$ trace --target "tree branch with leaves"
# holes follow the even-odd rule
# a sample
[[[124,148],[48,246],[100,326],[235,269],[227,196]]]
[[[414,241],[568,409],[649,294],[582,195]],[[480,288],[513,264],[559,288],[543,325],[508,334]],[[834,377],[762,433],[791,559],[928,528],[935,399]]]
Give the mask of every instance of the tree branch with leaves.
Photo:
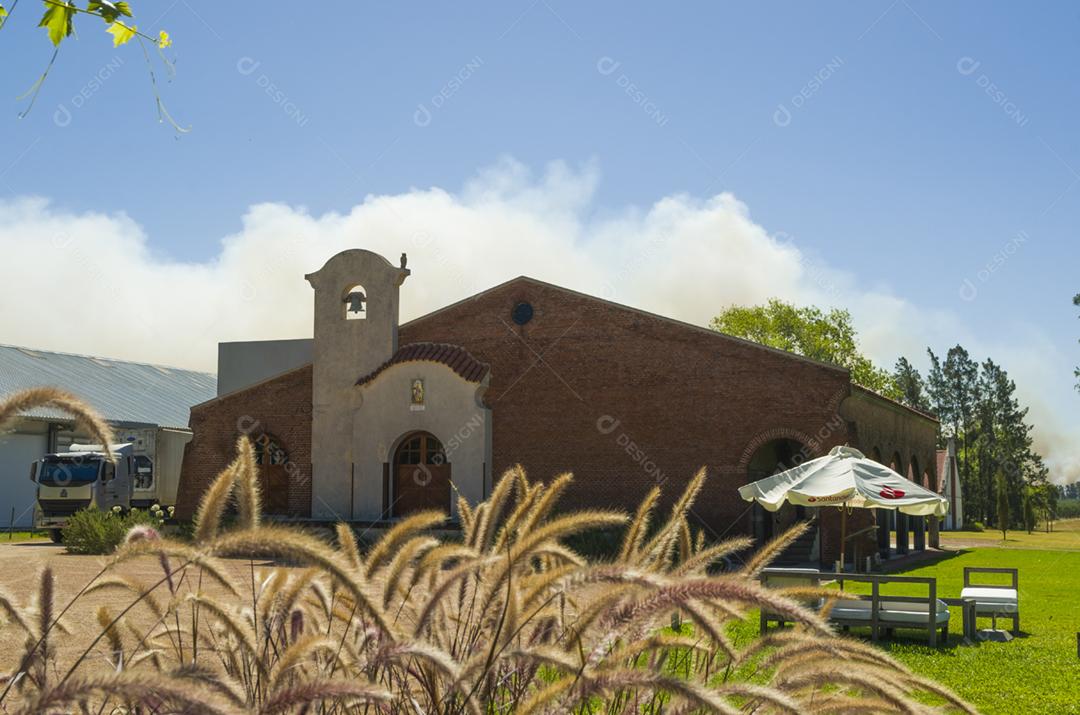
[[[169,73],[173,73],[173,64],[162,51],[171,46],[172,42],[168,32],[160,28],[155,35],[138,30],[130,3],[121,1],[101,0],[87,0],[86,6],[82,7],[69,0],[41,0],[45,10],[36,27],[44,29],[53,47],[53,53],[45,69],[29,90],[19,97],[20,101],[29,98],[28,107],[19,114],[20,118],[27,116],[32,109],[42,86],[56,61],[63,42],[76,33],[76,20],[83,16],[95,18],[105,23],[105,32],[111,36],[113,47],[120,47],[135,39],[141,47],[146,61],[160,121],[167,122],[180,134],[191,130],[179,125],[168,112],[160,95],[148,46],[155,47]],[[0,3],[0,29],[5,28],[19,4],[19,0],[13,0],[8,7]]]

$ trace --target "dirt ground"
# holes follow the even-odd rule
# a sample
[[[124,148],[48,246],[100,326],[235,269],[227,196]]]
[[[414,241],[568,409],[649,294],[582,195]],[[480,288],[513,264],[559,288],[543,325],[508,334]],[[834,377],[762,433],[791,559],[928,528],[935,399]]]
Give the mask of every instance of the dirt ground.
[[[107,559],[103,557],[66,554],[62,546],[42,541],[8,544],[0,543],[0,590],[15,603],[28,607],[35,603],[41,582],[41,574],[46,567],[51,567],[55,578],[55,606],[57,613],[100,572]],[[50,640],[50,650],[58,654],[61,665],[71,663],[88,648],[101,631],[96,617],[100,606],[106,605],[114,616],[134,600],[133,595],[118,589],[109,589],[82,596],[65,617],[64,622],[71,631]],[[25,645],[25,635],[5,617],[0,636],[0,668],[7,673],[16,665]],[[134,560],[123,565],[119,573],[149,586],[163,577],[164,571],[156,558],[147,557]],[[237,583],[250,584],[250,563],[245,560],[228,560],[224,566],[238,578]],[[146,607],[141,604],[130,612],[129,620],[144,631],[153,624],[154,619]],[[211,595],[222,596],[225,589],[208,579],[203,580],[203,591]],[[266,562],[255,562],[255,573],[258,584],[260,571],[266,574],[272,566]],[[164,600],[168,588],[163,585],[154,592]],[[185,581],[178,585],[186,593],[195,584]],[[95,649],[94,658],[104,663],[100,647]],[[125,631],[125,639],[133,638]]]

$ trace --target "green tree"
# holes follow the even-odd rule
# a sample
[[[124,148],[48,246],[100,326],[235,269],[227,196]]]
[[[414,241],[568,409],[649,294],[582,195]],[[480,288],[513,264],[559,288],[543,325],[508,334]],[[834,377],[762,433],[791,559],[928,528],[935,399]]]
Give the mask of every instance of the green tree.
[[[859,349],[856,334],[849,311],[832,308],[826,312],[815,306],[798,306],[776,299],[770,299],[766,305],[729,307],[711,321],[710,326],[713,330],[849,369],[853,382],[897,400],[901,395],[890,373],[874,365]]]
[[[958,455],[966,510],[973,514],[978,513],[987,514],[992,508],[992,502],[984,499],[984,493],[976,489],[971,472],[971,446],[973,414],[976,402],[976,390],[978,374],[978,365],[961,345],[949,349],[944,361],[940,360],[931,349],[927,350],[931,365],[926,384],[932,410],[939,418],[944,426],[951,427],[959,444]]]
[[[1031,487],[1027,487],[1024,491],[1023,498],[1023,515],[1024,527],[1028,534],[1031,534],[1035,527],[1036,519],[1036,498],[1035,489]]]
[[[1009,504],[1009,496],[1006,481],[1003,474],[999,474],[997,481],[997,488],[996,511],[998,526],[1002,532],[1004,541],[1007,537],[1007,530],[1009,526],[1010,511]]]
[[[900,394],[900,401],[909,406],[922,411],[930,411],[930,406],[925,391],[925,383],[920,373],[905,357],[901,356],[896,362],[892,376],[894,382]]]

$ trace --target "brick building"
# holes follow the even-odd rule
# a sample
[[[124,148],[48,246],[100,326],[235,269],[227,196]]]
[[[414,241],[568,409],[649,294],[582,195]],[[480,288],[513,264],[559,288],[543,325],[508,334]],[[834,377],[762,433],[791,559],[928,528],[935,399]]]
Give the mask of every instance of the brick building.
[[[666,500],[674,499],[698,468],[707,468],[709,480],[693,511],[696,519],[717,537],[745,533],[764,539],[807,512],[789,506],[771,515],[738,499],[736,487],[847,443],[923,484],[935,484],[937,420],[856,386],[842,369],[522,276],[397,327],[397,289],[409,273],[364,250],[341,253],[310,278],[316,290],[315,340],[221,345],[219,382],[224,394],[192,409],[193,439],[186,452],[178,514],[190,518],[206,485],[229,460],[237,434],[250,433],[260,446],[269,511],[294,518],[370,521],[392,519],[415,507],[441,506],[453,517],[453,491],[480,500],[503,471],[519,462],[534,479],[571,471],[575,477],[563,505],[633,509],[652,486],[662,484]],[[838,551],[839,518],[836,508],[822,508],[811,549],[814,557],[827,561]],[[923,521],[901,517],[888,522],[898,535],[897,550],[907,551],[910,527],[917,548],[924,543]],[[369,315],[362,321],[348,320],[349,300],[363,286]],[[849,518],[850,532],[873,522],[875,514],[866,510]],[[433,401],[443,394],[454,396],[439,406]],[[875,548],[868,534],[862,554]]]

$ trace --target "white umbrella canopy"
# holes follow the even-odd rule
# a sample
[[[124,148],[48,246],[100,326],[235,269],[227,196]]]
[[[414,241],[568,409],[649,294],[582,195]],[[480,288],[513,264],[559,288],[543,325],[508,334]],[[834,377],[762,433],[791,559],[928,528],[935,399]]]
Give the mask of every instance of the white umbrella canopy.
[[[833,448],[828,455],[808,461],[793,468],[743,486],[739,488],[740,496],[747,501],[755,501],[768,511],[775,512],[786,502],[809,507],[827,506],[896,509],[903,513],[918,516],[944,516],[948,510],[948,503],[945,498],[905,478],[893,470],[865,457],[860,451],[849,447],[839,446]],[[843,539],[842,535],[841,558],[843,563]]]

